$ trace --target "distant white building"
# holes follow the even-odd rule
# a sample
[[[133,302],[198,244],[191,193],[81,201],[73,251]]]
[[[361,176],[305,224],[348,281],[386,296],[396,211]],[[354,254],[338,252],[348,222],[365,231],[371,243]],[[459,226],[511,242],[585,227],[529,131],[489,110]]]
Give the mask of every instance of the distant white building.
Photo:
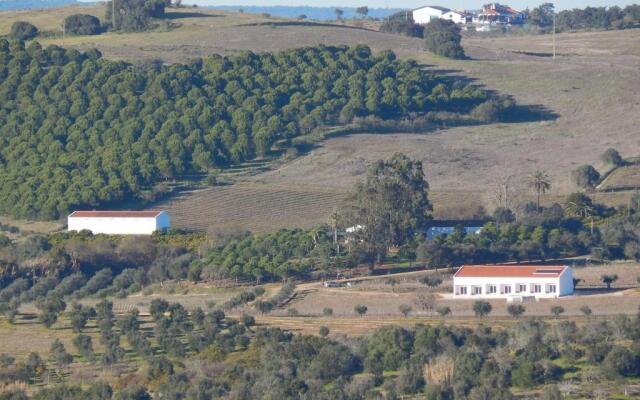
[[[573,294],[573,272],[569,266],[532,266],[510,265],[465,265],[460,268],[453,277],[453,294],[455,298],[503,298],[509,301],[518,301],[528,297],[538,298],[555,298]]]
[[[427,24],[432,20],[441,18],[446,13],[452,11],[449,9],[444,7],[436,6],[425,6],[412,10],[412,15],[413,19],[416,24]]]
[[[165,211],[76,211],[68,216],[68,231],[75,231],[88,230],[95,234],[134,235],[150,235],[155,231],[166,230],[170,228],[170,215]]]
[[[465,13],[438,6],[425,6],[412,10],[412,15],[413,19],[416,24],[426,24],[435,19],[446,19],[458,24],[465,24],[470,21],[470,17]]]
[[[450,20],[457,24],[465,24],[470,21],[470,19],[467,14],[459,12],[454,10],[451,10],[443,14],[441,18],[444,19]]]

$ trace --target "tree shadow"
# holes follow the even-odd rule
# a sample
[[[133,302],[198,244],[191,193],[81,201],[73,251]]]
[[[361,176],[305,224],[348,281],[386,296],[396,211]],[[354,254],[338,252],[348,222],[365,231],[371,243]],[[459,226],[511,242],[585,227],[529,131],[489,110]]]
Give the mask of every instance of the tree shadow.
[[[299,26],[304,27],[320,27],[341,28],[358,30],[362,30],[374,32],[380,32],[369,28],[338,24],[318,22],[302,21],[275,21],[269,22],[262,22],[250,23],[238,25],[239,26],[247,27],[252,26],[261,26],[284,27],[295,27]]]
[[[224,18],[224,15],[213,14],[198,12],[165,12],[165,19],[174,20],[174,19],[195,18]]]
[[[513,123],[542,122],[543,121],[553,121],[559,118],[559,114],[541,104],[533,104],[529,105],[518,105],[514,106],[510,113],[504,116],[500,122]]]

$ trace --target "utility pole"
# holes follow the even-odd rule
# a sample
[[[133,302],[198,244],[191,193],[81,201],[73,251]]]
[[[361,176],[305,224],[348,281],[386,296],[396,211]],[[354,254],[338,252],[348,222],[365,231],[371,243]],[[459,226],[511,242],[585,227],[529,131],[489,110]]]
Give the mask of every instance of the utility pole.
[[[64,18],[62,24],[62,46],[64,47],[65,36],[66,26],[66,18]]]
[[[553,14],[553,56],[553,60],[557,59],[556,58],[556,14],[554,9]]]
[[[115,32],[116,27],[115,24],[115,0],[111,0],[112,4],[112,27]]]

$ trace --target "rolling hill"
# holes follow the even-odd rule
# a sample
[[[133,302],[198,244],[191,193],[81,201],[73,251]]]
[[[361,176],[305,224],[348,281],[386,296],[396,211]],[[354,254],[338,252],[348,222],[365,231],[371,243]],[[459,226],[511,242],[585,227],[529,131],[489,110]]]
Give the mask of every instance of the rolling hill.
[[[366,163],[402,150],[424,161],[427,175],[436,199],[436,209],[462,216],[467,212],[470,197],[474,204],[491,208],[491,202],[485,201],[494,177],[508,172],[520,181],[535,169],[545,169],[553,179],[551,196],[555,197],[575,190],[570,181],[570,170],[596,159],[608,147],[615,147],[625,156],[638,153],[637,127],[640,122],[639,93],[640,30],[570,33],[557,35],[558,57],[554,60],[550,58],[551,40],[550,36],[494,37],[471,36],[464,39],[464,47],[472,60],[458,61],[445,60],[422,51],[422,40],[332,24],[319,24],[204,9],[171,10],[173,28],[138,34],[107,34],[91,37],[67,37],[64,44],[81,49],[97,46],[107,58],[134,60],[158,58],[168,62],[184,61],[215,52],[228,54],[243,50],[270,50],[321,43],[330,44],[368,44],[373,50],[393,49],[399,56],[414,58],[428,69],[451,76],[458,75],[496,92],[512,94],[520,104],[552,118],[533,118],[529,121],[449,128],[434,132],[349,135],[327,140],[299,158],[279,166],[274,170],[238,179],[238,196],[245,196],[246,185],[273,194],[274,188],[295,187],[299,191],[331,190],[341,193],[361,176]],[[175,213],[189,213],[190,196],[200,196],[203,208],[227,209],[235,203],[234,197],[209,199],[197,191],[185,194],[170,204]],[[41,18],[41,24],[52,29],[57,23],[54,16],[77,11],[73,8],[63,8],[45,16],[32,12],[0,14],[0,32],[6,32],[11,21],[17,19]],[[316,204],[306,199],[286,207],[299,215],[309,214],[307,221],[324,221],[327,217],[315,214]],[[260,218],[260,197],[254,192],[256,207],[254,221]],[[43,44],[61,43],[61,37],[43,39]],[[207,217],[212,227],[220,214],[212,213]],[[92,13],[102,16],[102,8],[86,8]],[[438,204],[438,193],[446,193],[440,196],[446,202]],[[280,200],[291,195],[283,190]],[[184,219],[202,218],[202,213]],[[610,201],[625,202],[617,196]],[[236,186],[224,188],[227,194]]]

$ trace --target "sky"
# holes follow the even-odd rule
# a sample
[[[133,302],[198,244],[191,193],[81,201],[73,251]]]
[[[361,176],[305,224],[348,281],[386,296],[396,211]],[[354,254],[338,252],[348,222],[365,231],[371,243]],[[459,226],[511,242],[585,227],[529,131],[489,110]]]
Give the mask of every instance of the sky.
[[[212,0],[182,0],[186,4],[194,4],[212,6],[218,5],[269,6],[281,5],[288,6],[347,7],[355,7],[365,5],[371,8],[415,8],[426,5],[438,5],[454,9],[480,9],[482,5],[492,0],[332,0]],[[634,3],[634,1],[616,0],[591,0],[587,1],[581,0],[502,0],[501,3],[507,4],[517,9],[533,8],[546,1],[554,2],[557,10],[576,8],[583,8],[587,6],[610,6],[614,5],[623,6]],[[640,0],[635,0],[636,4]]]

